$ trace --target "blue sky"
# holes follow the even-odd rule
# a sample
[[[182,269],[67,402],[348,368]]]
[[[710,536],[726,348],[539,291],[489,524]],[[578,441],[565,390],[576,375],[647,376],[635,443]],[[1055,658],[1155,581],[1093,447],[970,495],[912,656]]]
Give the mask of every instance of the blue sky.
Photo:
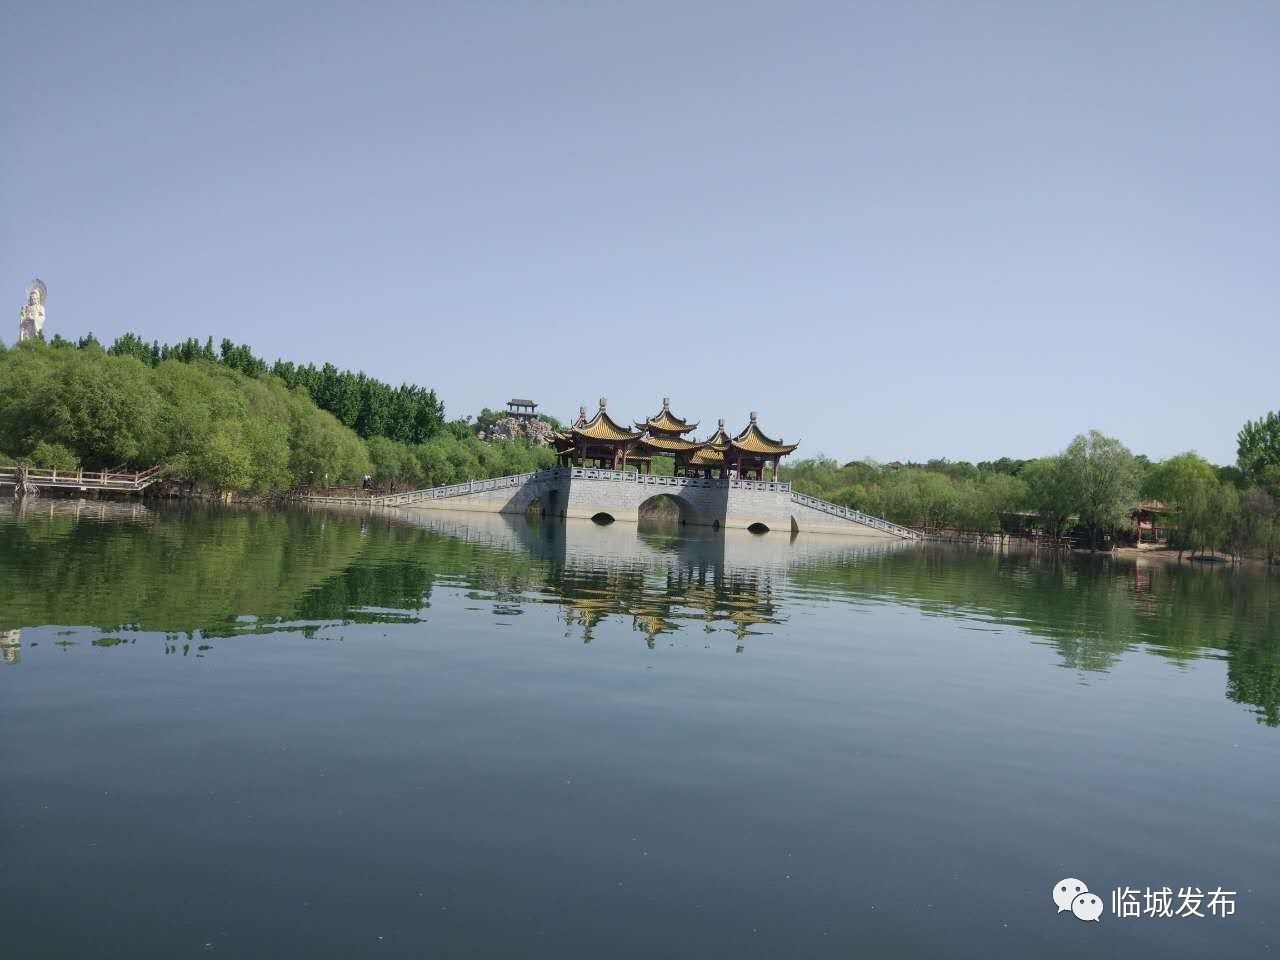
[[[1031,456],[1062,448],[1075,433],[1096,427],[1157,458],[1190,448],[1229,463],[1240,422],[1280,406],[1280,7],[1270,3],[398,4],[4,4],[0,31],[8,39],[3,100],[9,146],[0,156],[0,294],[12,304],[11,343],[27,280],[40,275],[50,286],[47,333],[232,338],[267,356],[337,364],[436,387],[454,417],[527,395],[561,418],[604,395],[619,419],[652,413],[667,394],[680,415],[739,426],[755,408],[766,431],[842,459]]]

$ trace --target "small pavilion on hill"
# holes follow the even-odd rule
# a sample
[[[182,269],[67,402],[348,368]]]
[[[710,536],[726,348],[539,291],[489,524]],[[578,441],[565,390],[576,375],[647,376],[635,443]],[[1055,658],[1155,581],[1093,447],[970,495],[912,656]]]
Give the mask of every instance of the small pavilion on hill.
[[[526,419],[531,419],[537,416],[536,409],[538,404],[534,401],[526,399],[514,398],[508,401],[508,416]]]
[[[586,420],[586,407],[580,407],[578,418],[567,431],[553,433],[553,442],[562,465],[576,465],[621,470],[627,466],[628,455],[642,436],[642,431],[627,429],[607,415],[605,398],[600,398],[598,410],[593,418]]]
[[[757,413],[752,411],[748,426],[730,441],[725,454],[725,462],[732,475],[742,479],[763,480],[766,466],[772,462],[773,474],[772,479],[777,481],[780,459],[794,451],[799,444],[784,444],[780,438],[776,440],[765,435],[758,426]]]

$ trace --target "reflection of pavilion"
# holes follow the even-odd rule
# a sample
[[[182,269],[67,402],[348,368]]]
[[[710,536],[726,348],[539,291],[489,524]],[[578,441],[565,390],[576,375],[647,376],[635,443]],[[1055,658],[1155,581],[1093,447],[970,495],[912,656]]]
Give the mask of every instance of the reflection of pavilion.
[[[606,528],[571,521],[553,525],[565,535],[538,539],[535,546],[551,561],[548,589],[564,607],[563,621],[581,628],[584,641],[591,642],[599,624],[612,617],[630,621],[631,628],[643,634],[648,646],[655,647],[656,638],[696,626],[706,634],[729,628],[739,640],[760,630],[752,628],[784,621],[774,600],[773,571],[745,566],[739,569],[725,562],[727,538],[724,532],[687,537],[645,538],[626,528]]]
[[[780,597],[791,571],[829,562],[875,555],[900,548],[898,542],[870,545],[837,538],[761,538],[739,530],[674,529],[670,535],[653,535],[620,525],[600,526],[587,521],[546,519],[532,524],[522,518],[489,514],[441,515],[425,513],[414,516],[415,524],[474,544],[526,554],[536,561],[527,584],[512,596],[510,585],[479,569],[474,575],[491,590],[503,590],[503,604],[550,603],[558,606],[557,617],[588,643],[597,637],[600,625],[611,621],[628,624],[653,648],[659,636],[674,636],[687,629],[701,633],[730,632],[740,641],[787,620]]]

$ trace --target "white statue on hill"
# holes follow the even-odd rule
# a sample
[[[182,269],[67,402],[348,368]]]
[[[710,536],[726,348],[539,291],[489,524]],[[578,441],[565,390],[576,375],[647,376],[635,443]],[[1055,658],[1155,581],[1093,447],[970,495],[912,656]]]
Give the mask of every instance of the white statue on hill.
[[[20,311],[19,341],[38,338],[42,334],[45,318],[45,309],[44,305],[47,295],[47,289],[43,281],[36,279],[29,285],[27,303]]]

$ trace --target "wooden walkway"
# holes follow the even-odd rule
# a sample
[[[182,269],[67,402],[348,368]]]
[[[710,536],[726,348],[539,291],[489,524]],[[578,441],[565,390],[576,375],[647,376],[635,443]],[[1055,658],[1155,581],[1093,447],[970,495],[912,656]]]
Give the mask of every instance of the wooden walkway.
[[[33,486],[36,492],[46,489],[66,489],[82,491],[94,490],[127,493],[140,493],[159,479],[162,467],[156,466],[144,471],[124,471],[120,470],[98,471],[66,471],[27,469],[24,474],[17,466],[0,467],[0,487],[15,487],[15,491],[20,478],[25,480],[28,494]]]

